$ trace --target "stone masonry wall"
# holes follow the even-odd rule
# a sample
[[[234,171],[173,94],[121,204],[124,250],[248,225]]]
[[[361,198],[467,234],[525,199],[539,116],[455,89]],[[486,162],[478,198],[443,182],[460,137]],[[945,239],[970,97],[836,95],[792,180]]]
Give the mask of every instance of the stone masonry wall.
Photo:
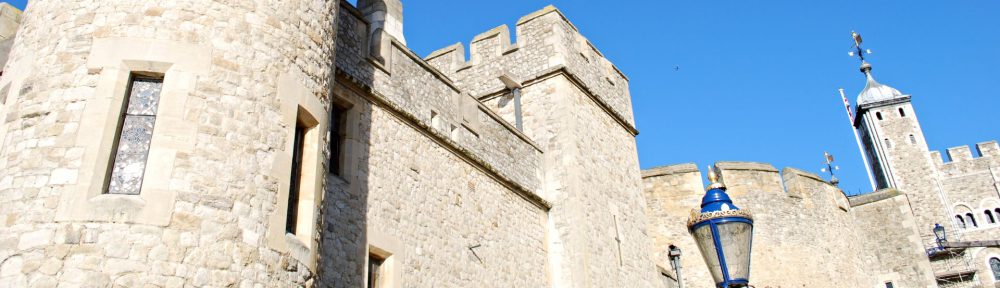
[[[416,126],[392,107],[368,101],[347,88],[354,84],[341,82],[335,92],[339,96],[354,97],[357,127],[348,128],[359,133],[351,140],[357,173],[350,176],[345,183],[335,183],[329,187],[328,203],[324,211],[325,233],[320,263],[322,282],[333,287],[364,287],[367,255],[373,249],[389,249],[396,267],[383,273],[398,278],[397,287],[542,287],[547,285],[545,233],[546,210],[520,196],[480,167],[468,162],[463,153],[441,144],[442,136],[432,134],[430,128]]]
[[[633,282],[645,288],[652,285],[657,270],[648,257],[649,242],[644,230],[645,224],[639,187],[639,174],[633,127],[614,113],[592,93],[594,89],[559,65],[537,66],[539,61],[561,61],[563,45],[556,43],[570,27],[558,11],[551,7],[522,18],[523,25],[535,25],[537,33],[523,36],[520,50],[507,55],[503,63],[513,70],[538,72],[532,80],[523,79],[525,124],[524,131],[517,130],[490,106],[496,103],[480,103],[472,96],[503,88],[495,69],[460,72],[440,57],[430,56],[426,61],[416,58],[404,45],[392,39],[381,45],[367,45],[366,29],[358,12],[346,7],[341,14],[337,65],[343,77],[374,102],[394,111],[448,146],[452,145],[494,175],[525,188],[528,198],[546,209],[546,248],[545,275],[557,287],[604,287]],[[510,39],[496,36],[506,30],[499,29],[476,37],[473,45],[474,63],[495,63],[502,51],[511,49],[495,39]],[[369,210],[370,222],[382,222],[383,214]],[[627,95],[627,84],[614,87],[613,95]],[[537,236],[529,228],[509,237]],[[497,276],[484,276],[470,272],[470,278],[492,279]],[[518,62],[514,57],[531,57],[534,62]],[[515,269],[510,267],[499,270],[521,271],[531,266]],[[493,245],[504,247],[510,244],[500,240]],[[368,53],[382,53],[379,61]],[[473,224],[484,219],[475,217],[468,220]],[[513,283],[499,278],[495,283]],[[371,52],[374,47],[382,47],[381,51]],[[452,266],[443,269],[466,269]]]
[[[328,60],[333,58],[334,20],[338,6],[328,1],[224,1],[182,0],[161,3],[149,1],[31,1],[27,8],[3,81],[9,81],[11,94],[0,110],[2,116],[0,154],[0,279],[0,287],[90,286],[95,287],[182,287],[201,286],[226,287],[285,287],[308,284],[315,275],[302,263],[265,245],[266,215],[275,210],[277,181],[261,171],[271,171],[275,154],[283,148],[286,124],[276,119],[280,104],[275,95],[279,74],[293,70],[302,72],[301,87],[325,104],[333,72]],[[174,78],[168,69],[165,82],[192,84],[187,104],[164,94],[160,106],[182,107],[183,116],[173,119],[184,125],[159,127],[162,132],[179,126],[195,133],[175,141],[191,144],[191,151],[177,154],[166,182],[177,195],[164,226],[126,221],[56,222],[53,211],[61,204],[59,198],[72,193],[87,193],[73,187],[87,175],[81,161],[98,152],[79,145],[99,132],[80,128],[94,123],[81,123],[84,112],[111,96],[96,89],[104,70],[87,68],[88,55],[94,55],[94,43],[102,39],[129,39],[137,42],[208,47],[188,60],[205,59],[196,65],[207,69],[191,79]],[[179,51],[160,50],[154,57]]]
[[[854,215],[857,231],[865,240],[860,248],[873,259],[868,259],[867,271],[882,283],[891,281],[897,287],[935,287],[934,271],[925,251],[926,245],[923,237],[925,233],[919,227],[910,205],[909,195],[890,188],[867,194],[851,197],[851,210]]]
[[[868,227],[868,218],[855,215],[846,196],[838,189],[815,175],[788,167],[780,173],[768,164],[740,162],[719,162],[717,166],[736,206],[754,211],[754,243],[751,271],[751,283],[759,287],[885,287],[879,274],[870,273],[884,268],[869,245],[882,244],[884,240],[858,227]],[[691,163],[653,168],[643,171],[647,208],[658,263],[667,263],[666,250],[669,244],[677,245],[684,253],[682,259],[682,277],[688,287],[711,287],[711,277],[685,225],[691,209],[697,208],[704,193],[704,187],[699,170]],[[904,239],[917,238],[914,243],[886,245],[885,249],[908,249],[922,253],[918,235],[914,235]],[[929,266],[924,259],[926,269],[922,279],[930,281]],[[919,285],[895,286],[900,287],[925,287],[931,283],[926,281]],[[905,229],[915,229],[911,222]],[[891,264],[911,264],[908,262],[896,262]]]

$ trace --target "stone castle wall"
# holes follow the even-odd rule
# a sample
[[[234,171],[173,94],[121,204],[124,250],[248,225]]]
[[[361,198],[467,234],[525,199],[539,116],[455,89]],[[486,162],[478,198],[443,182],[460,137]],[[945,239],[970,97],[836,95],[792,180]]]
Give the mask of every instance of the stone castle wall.
[[[851,201],[840,190],[813,174],[790,168],[785,169],[780,173],[768,164],[738,162],[719,162],[717,166],[735,204],[740,208],[753,210],[755,216],[754,243],[751,272],[751,280],[756,287],[884,287],[884,282],[893,281],[899,287],[926,287],[934,282],[913,221],[889,225],[902,230],[901,234],[886,234],[882,223],[872,222],[871,217],[895,221],[908,207],[905,197],[869,202],[865,209],[873,207],[889,211],[867,212],[851,207]],[[650,169],[643,172],[651,234],[654,238],[657,263],[668,263],[666,247],[672,243],[682,249],[682,278],[689,287],[710,287],[711,277],[685,225],[691,209],[698,207],[704,190],[700,171],[692,164],[681,164]],[[898,256],[900,250],[910,252]]]
[[[87,286],[115,287],[250,286],[281,287],[313,283],[312,269],[287,249],[268,246],[268,215],[276,210],[280,181],[270,173],[285,147],[288,123],[278,116],[287,105],[278,88],[280,75],[292,75],[304,102],[329,104],[329,87],[333,72],[327,60],[333,58],[337,4],[325,1],[219,1],[183,0],[163,4],[143,1],[33,1],[28,5],[1,84],[9,92],[0,112],[0,212],[0,286],[22,287]],[[132,73],[163,74],[164,85],[142,195],[91,194],[102,180],[96,167],[108,154],[126,83]]]
[[[362,201],[349,196],[335,199],[351,209],[367,210],[367,217],[349,225],[338,224],[338,212],[328,214],[327,220],[343,231],[367,231],[368,241],[375,234],[398,239],[402,257],[402,276],[418,286],[509,287],[602,287],[634,282],[643,287],[651,286],[656,269],[647,256],[649,244],[643,230],[645,226],[639,183],[638,163],[633,130],[623,128],[621,118],[610,113],[585,86],[562,70],[515,62],[518,58],[557,59],[565,56],[548,44],[560,37],[556,28],[569,25],[558,11],[549,6],[523,22],[528,35],[518,50],[508,52],[503,64],[515,69],[541,69],[549,72],[532,79],[523,79],[524,130],[515,129],[507,112],[495,109],[495,102],[477,100],[481,88],[503,90],[498,71],[490,70],[461,76],[435,62],[445,58],[419,59],[398,38],[371,36],[362,12],[345,5],[341,13],[337,60],[339,94],[349,94],[389,117],[372,117],[364,145],[370,143],[360,162],[369,164],[363,180],[351,181],[351,187],[362,182]],[[331,247],[349,255],[364,250],[365,235]],[[348,272],[359,268],[362,263],[334,260]],[[428,138],[427,144],[397,143],[401,139]],[[472,170],[489,177],[472,177],[459,172]],[[408,203],[421,203],[425,207],[399,210]],[[615,93],[627,95],[627,85],[619,85]],[[406,151],[422,151],[419,159],[409,156]],[[441,157],[423,153],[441,148]],[[491,55],[488,49],[476,47],[474,51]],[[406,130],[394,121],[408,124]]]

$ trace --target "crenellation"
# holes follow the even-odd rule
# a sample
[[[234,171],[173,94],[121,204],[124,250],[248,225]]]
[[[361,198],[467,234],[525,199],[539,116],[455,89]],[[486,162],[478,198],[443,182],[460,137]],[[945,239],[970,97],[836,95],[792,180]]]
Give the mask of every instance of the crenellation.
[[[512,41],[508,25],[501,25],[475,36],[470,43],[469,60],[465,59],[463,47],[454,44],[431,53],[423,59],[453,79],[460,88],[478,97],[495,94],[508,88],[496,78],[504,74],[529,82],[549,77],[553,72],[567,74],[602,106],[607,107],[607,113],[623,124],[627,130],[637,134],[632,113],[630,96],[628,90],[628,78],[597,50],[558,9],[551,5],[520,18],[515,27],[516,42]]]
[[[944,162],[940,151],[929,151],[929,156],[934,164],[938,167],[939,167],[944,164]]]
[[[470,65],[477,65],[503,56],[517,49],[517,45],[511,43],[510,33],[507,25],[503,24],[483,33],[476,35],[470,43]]]
[[[961,162],[968,161],[973,159],[969,146],[965,145],[966,146],[959,146],[947,148],[946,152],[952,163],[957,162]]]
[[[432,52],[423,59],[429,64],[450,77],[454,77],[456,72],[461,69],[468,67],[469,62],[466,61],[464,45],[460,42],[459,42]]]
[[[981,157],[996,157],[1000,158],[1000,146],[996,140],[981,142],[976,144],[976,148],[978,153]]]

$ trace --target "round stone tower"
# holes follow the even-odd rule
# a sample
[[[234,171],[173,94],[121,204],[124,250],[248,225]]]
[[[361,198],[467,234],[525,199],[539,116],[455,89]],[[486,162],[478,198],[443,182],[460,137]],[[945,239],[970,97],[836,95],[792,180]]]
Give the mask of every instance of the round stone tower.
[[[53,287],[57,286],[114,287],[277,287],[310,286],[316,279],[318,247],[318,210],[325,171],[328,113],[338,1],[217,0],[139,1],[32,1],[27,8],[8,63],[0,81],[0,287]]]

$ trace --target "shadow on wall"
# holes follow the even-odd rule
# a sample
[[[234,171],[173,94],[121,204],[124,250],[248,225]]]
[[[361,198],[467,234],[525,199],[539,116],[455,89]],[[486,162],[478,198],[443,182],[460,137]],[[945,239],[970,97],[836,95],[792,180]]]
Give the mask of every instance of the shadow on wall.
[[[343,20],[348,17],[357,17],[349,5],[356,4],[357,0],[342,2],[337,20],[338,30],[334,41],[337,51],[330,65],[335,66],[334,80],[330,92],[329,110],[331,117],[328,151],[330,156],[327,166],[328,173],[324,180],[325,193],[321,206],[317,276],[317,287],[364,287],[366,280],[365,266],[369,257],[367,211],[368,213],[371,132],[373,125],[372,110],[374,105],[363,96],[372,88],[376,68],[357,56],[367,55],[367,45],[355,45],[366,41],[372,31],[364,23]],[[361,5],[369,5],[376,1],[361,0]]]

